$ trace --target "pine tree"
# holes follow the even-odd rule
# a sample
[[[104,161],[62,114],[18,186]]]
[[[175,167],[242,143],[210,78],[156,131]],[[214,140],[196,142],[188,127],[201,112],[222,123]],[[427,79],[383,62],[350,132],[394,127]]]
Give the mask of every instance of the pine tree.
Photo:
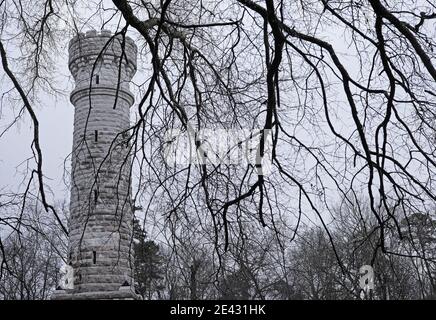
[[[141,296],[146,299],[160,298],[160,293],[164,287],[162,283],[163,277],[162,266],[163,268],[163,258],[158,244],[151,240],[147,240],[146,233],[141,226],[138,220],[135,219],[134,224],[134,235],[135,243],[134,241],[135,264],[134,269],[135,271],[136,289]]]

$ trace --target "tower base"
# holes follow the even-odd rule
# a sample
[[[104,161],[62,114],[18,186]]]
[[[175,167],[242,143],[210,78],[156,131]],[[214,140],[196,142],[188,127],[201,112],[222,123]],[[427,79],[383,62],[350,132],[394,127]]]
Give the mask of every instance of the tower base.
[[[51,300],[141,300],[141,297],[137,294],[129,287],[121,287],[120,290],[114,291],[106,291],[84,292],[74,292],[74,290],[65,290],[59,289],[54,292],[51,297]]]

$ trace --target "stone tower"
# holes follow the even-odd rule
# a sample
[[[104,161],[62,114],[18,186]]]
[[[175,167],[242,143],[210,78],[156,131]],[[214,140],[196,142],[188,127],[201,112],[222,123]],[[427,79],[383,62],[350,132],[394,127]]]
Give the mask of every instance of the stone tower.
[[[70,99],[75,108],[71,182],[69,250],[68,262],[72,271],[74,284],[64,290],[58,289],[52,299],[136,299],[133,287],[133,277],[132,273],[133,255],[131,250],[133,225],[133,212],[131,200],[131,182],[128,133],[126,130],[130,127],[129,110],[135,100],[129,89],[129,83],[136,71],[137,48],[132,39],[119,35],[115,36],[109,31],[103,30],[99,33],[90,30],[73,38],[69,45],[69,68],[75,80],[75,88],[71,94]]]

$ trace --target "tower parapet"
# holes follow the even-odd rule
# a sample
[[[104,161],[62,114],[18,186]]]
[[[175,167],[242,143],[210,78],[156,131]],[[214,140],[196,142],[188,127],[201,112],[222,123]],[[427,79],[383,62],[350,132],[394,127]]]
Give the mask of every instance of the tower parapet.
[[[129,100],[133,105],[133,97],[129,90],[129,83],[136,71],[137,48],[133,40],[127,36],[123,37],[120,33],[115,35],[105,29],[99,32],[92,30],[85,33],[80,33],[70,40],[69,47],[69,68],[74,78],[76,86],[71,95],[71,101],[74,105],[76,100],[87,94],[90,87],[104,94],[109,90],[116,90],[119,98]]]

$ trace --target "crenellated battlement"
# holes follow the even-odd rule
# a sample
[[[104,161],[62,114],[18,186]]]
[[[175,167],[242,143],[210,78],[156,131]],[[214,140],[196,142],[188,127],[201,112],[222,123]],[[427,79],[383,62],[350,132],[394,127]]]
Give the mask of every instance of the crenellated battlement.
[[[129,81],[136,71],[136,66],[137,48],[134,42],[131,38],[126,36],[123,44],[123,36],[120,34],[112,34],[112,32],[107,30],[102,30],[98,32],[95,30],[91,30],[84,33],[80,33],[73,38],[69,44],[69,68],[72,74],[77,81],[79,71],[87,70],[90,73],[94,64],[99,63],[107,64],[115,66],[119,66],[120,60],[122,57],[122,68],[127,71],[126,77],[130,79],[123,79]]]

